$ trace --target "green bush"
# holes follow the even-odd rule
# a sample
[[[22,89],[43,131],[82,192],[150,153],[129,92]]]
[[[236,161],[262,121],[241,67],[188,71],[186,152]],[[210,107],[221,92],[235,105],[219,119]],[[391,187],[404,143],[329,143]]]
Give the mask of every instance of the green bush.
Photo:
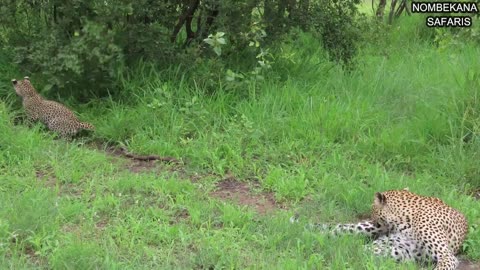
[[[255,77],[261,74],[260,69],[271,67],[271,57],[267,48],[277,43],[292,29],[296,28],[315,33],[322,41],[332,59],[343,64],[349,64],[355,55],[358,36],[355,27],[358,0],[337,1],[333,0],[310,1],[266,0],[219,1],[215,0],[172,0],[164,1],[142,0],[136,1],[128,0],[116,1],[110,0],[34,1],[21,0],[6,2],[0,10],[0,21],[4,27],[0,32],[2,47],[13,51],[16,61],[26,74],[41,74],[46,82],[41,90],[45,93],[54,92],[85,100],[92,96],[103,96],[118,92],[118,86],[114,83],[121,66],[129,66],[141,60],[153,63],[161,68],[182,64],[194,70],[201,58],[217,59],[220,69],[214,70],[213,81],[224,78],[229,68],[235,69],[241,68],[228,63],[240,52],[246,51],[247,72]],[[216,43],[212,38],[222,38],[222,43]],[[212,88],[219,87],[214,81]]]
[[[329,57],[333,60],[341,63],[347,67],[351,67],[352,62],[357,50],[357,43],[361,37],[360,28],[355,26],[355,24],[357,17],[357,5],[362,1],[358,0],[330,1],[329,0],[314,1],[311,18],[316,21],[312,23],[316,32],[321,39],[324,47],[329,53]]]

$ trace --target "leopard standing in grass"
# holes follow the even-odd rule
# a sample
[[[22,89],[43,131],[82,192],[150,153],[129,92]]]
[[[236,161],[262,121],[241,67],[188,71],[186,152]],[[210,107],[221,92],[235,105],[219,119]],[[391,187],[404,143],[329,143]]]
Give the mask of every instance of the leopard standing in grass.
[[[436,263],[435,270],[454,270],[458,265],[458,260],[455,256],[462,245],[468,231],[468,224],[464,215],[447,205],[438,198],[421,196],[405,190],[392,190],[375,194],[370,220],[354,224],[339,224],[332,227],[323,224],[314,226],[331,232],[335,234],[344,233],[359,233],[373,238],[373,250],[376,255],[390,256],[399,261],[415,260],[421,262],[431,262]],[[291,222],[296,222],[298,217],[292,217]]]
[[[94,126],[88,123],[79,121],[78,119],[72,111],[63,105],[55,101],[47,100],[40,96],[36,90],[32,85],[28,77],[25,77],[24,80],[20,80],[12,79],[13,86],[16,92],[22,99],[22,103],[27,115],[29,121],[35,122],[39,121],[46,125],[51,130],[58,133],[61,137],[66,138],[73,137],[81,130],[94,130]]]

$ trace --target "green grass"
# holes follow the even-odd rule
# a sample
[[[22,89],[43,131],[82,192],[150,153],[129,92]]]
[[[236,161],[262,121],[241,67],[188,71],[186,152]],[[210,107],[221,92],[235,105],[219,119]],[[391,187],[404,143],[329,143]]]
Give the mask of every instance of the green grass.
[[[467,44],[442,51],[417,38],[404,42],[406,36],[423,34],[416,27],[418,18],[404,18],[401,30],[393,31],[383,46],[362,48],[358,60],[358,69],[348,74],[328,61],[319,44],[309,36],[300,35],[301,42],[284,44],[274,67],[281,75],[261,82],[244,83],[240,93],[223,88],[208,96],[193,78],[183,77],[178,68],[161,73],[145,63],[119,79],[125,99],[96,100],[84,107],[74,104],[82,119],[90,121],[98,128],[92,139],[126,144],[131,152],[177,157],[186,162],[182,169],[166,165],[159,170],[134,173],[125,168],[126,162],[116,161],[89,144],[89,139],[70,142],[55,139],[38,124],[32,128],[13,124],[13,120],[20,112],[17,98],[10,93],[0,107],[0,269],[217,269],[418,269],[415,264],[397,264],[389,260],[376,258],[363,251],[364,238],[352,236],[333,238],[303,229],[303,224],[291,225],[287,220],[296,211],[300,212],[303,222],[341,222],[357,220],[357,216],[368,213],[374,192],[408,187],[412,192],[439,197],[465,214],[472,226],[462,256],[472,260],[480,260],[480,234],[474,224],[480,224],[480,208],[470,192],[480,187],[479,149],[479,92],[480,47]],[[240,181],[260,183],[260,191],[273,193],[276,199],[287,207],[262,216],[251,208],[213,198],[209,194],[225,175],[232,175]],[[11,76],[23,77],[14,68],[4,63],[1,91],[13,91],[8,84]],[[464,135],[471,139],[463,143]]]

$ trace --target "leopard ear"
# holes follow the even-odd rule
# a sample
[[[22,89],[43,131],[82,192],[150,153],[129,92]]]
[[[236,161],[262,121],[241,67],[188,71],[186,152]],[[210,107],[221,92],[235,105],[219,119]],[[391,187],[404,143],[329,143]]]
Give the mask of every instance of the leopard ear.
[[[15,79],[12,79],[11,81],[13,85],[15,85],[19,82]]]
[[[24,77],[25,80],[29,80],[29,77],[27,76]]]
[[[384,195],[381,193],[377,192],[376,194],[375,192],[375,199],[374,201],[375,205],[382,206],[386,204],[386,199],[385,195]]]

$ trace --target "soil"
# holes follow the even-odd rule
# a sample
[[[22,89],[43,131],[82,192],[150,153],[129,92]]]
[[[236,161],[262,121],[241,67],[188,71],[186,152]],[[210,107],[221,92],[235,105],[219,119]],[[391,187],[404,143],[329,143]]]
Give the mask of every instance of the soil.
[[[217,183],[216,190],[210,193],[210,196],[223,200],[233,201],[243,206],[248,206],[253,208],[260,214],[264,214],[269,213],[279,208],[284,208],[275,201],[273,193],[269,192],[255,192],[254,189],[259,189],[260,185],[255,182],[251,184],[237,180],[230,176]],[[130,156],[125,156],[125,150],[110,146],[105,149],[102,145],[96,145],[97,149],[104,151],[110,156],[114,157],[118,161],[124,162],[125,168],[134,173],[158,171],[166,170],[180,172],[183,176],[185,173],[180,163],[175,160],[172,162],[165,162],[165,160],[151,159],[143,159],[131,158],[138,155],[134,154]],[[207,174],[204,176],[195,174],[197,175],[186,176],[193,182],[198,182],[204,177],[211,176],[215,174]],[[145,157],[149,157],[152,155],[148,155]],[[170,165],[166,165],[166,163],[170,163]],[[219,175],[215,175],[216,177],[220,177]]]
[[[111,162],[123,162],[124,166],[128,170],[133,173],[137,173],[167,170],[167,167],[171,168],[168,170],[180,170],[181,168],[179,167],[180,161],[174,159],[170,160],[164,160],[163,158],[153,155],[144,155],[144,156],[132,154],[131,153],[125,154],[125,149],[112,146],[108,147],[105,149],[100,145],[96,145],[96,148],[101,151],[105,151],[107,155],[114,158]],[[176,166],[166,166],[170,163]]]
[[[477,200],[480,200],[480,189],[477,189],[472,192],[472,196]]]
[[[38,168],[35,173],[38,180],[44,181],[45,185],[48,187],[55,187],[57,180],[53,172],[53,169],[51,168]]]
[[[239,181],[233,178],[227,178],[217,183],[217,189],[209,194],[212,196],[224,200],[233,201],[241,205],[252,207],[260,214],[266,214],[274,211],[279,208],[285,208],[281,206],[275,201],[273,193],[267,192],[256,193],[252,191],[252,186],[245,182]],[[257,188],[259,187],[258,183],[253,184],[253,188]]]
[[[465,260],[460,260],[460,263],[456,270],[479,270],[480,268],[480,262],[473,262]]]

